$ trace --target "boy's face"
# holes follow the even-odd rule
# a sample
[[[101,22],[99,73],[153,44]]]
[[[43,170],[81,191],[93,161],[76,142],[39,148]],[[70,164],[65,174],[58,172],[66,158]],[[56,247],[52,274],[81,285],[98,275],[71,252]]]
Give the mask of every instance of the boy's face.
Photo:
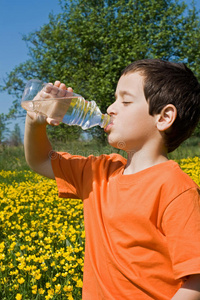
[[[105,130],[108,134],[108,142],[114,147],[122,149],[126,151],[137,151],[144,147],[148,147],[148,145],[152,144],[158,136],[158,131],[156,125],[156,116],[149,115],[149,106],[145,98],[143,88],[143,77],[140,73],[137,72],[133,73],[129,73],[125,75],[122,75],[118,82],[115,95],[116,101],[108,107],[107,111],[111,118],[111,122]]]

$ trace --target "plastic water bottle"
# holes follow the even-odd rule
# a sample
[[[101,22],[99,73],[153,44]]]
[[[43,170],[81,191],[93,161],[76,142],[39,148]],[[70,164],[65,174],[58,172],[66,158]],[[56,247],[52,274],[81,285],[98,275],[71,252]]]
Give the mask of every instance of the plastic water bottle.
[[[80,126],[84,130],[98,125],[102,128],[104,128],[108,125],[110,120],[110,116],[106,114],[102,114],[95,101],[86,101],[82,96],[66,90],[57,89],[57,95],[53,94],[53,86],[50,84],[46,84],[41,81],[36,79],[32,79],[26,84],[24,92],[21,101],[21,105],[25,110],[40,113],[46,116],[57,120],[60,122],[65,123],[69,125],[76,125]],[[59,92],[65,95],[59,96]],[[49,92],[52,90],[52,93]]]

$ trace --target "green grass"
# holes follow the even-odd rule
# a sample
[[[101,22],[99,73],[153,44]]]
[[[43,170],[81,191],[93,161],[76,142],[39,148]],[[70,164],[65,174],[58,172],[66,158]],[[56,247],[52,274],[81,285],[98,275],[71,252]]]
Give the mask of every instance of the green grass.
[[[96,156],[103,154],[109,154],[115,152],[120,154],[126,157],[126,153],[121,150],[116,149],[107,144],[103,145],[93,140],[88,142],[86,141],[75,141],[71,142],[64,144],[66,143],[57,142],[53,144],[53,148],[57,151],[61,151],[68,152],[74,154],[80,155],[87,156],[92,154]],[[24,150],[23,146],[15,147],[4,145],[0,145],[0,170],[28,170],[30,169],[25,161]],[[200,137],[192,137],[186,141],[177,149],[172,153],[168,155],[170,159],[178,160],[183,158],[199,156],[200,158]]]
[[[169,153],[169,158],[179,160],[179,159],[191,157],[191,158],[196,156],[200,157],[200,137],[192,137],[187,140],[181,145],[175,151],[170,154]]]
[[[26,170],[30,170],[26,162],[24,154],[24,149],[22,145],[17,147],[14,146],[0,145],[0,170],[19,170],[17,171]]]

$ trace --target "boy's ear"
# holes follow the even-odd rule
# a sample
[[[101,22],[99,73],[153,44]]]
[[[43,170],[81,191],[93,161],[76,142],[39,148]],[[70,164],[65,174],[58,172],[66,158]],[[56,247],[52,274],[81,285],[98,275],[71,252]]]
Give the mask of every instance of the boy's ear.
[[[160,114],[157,115],[157,129],[160,131],[164,131],[170,128],[174,122],[176,118],[177,114],[177,110],[175,106],[173,104],[169,104],[165,106],[160,113]]]

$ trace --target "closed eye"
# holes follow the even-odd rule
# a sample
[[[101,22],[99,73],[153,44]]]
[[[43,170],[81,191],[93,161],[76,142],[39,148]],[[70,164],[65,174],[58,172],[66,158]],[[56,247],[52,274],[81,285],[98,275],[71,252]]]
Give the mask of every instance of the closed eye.
[[[125,101],[121,102],[125,105],[128,105],[132,103],[132,102]]]

